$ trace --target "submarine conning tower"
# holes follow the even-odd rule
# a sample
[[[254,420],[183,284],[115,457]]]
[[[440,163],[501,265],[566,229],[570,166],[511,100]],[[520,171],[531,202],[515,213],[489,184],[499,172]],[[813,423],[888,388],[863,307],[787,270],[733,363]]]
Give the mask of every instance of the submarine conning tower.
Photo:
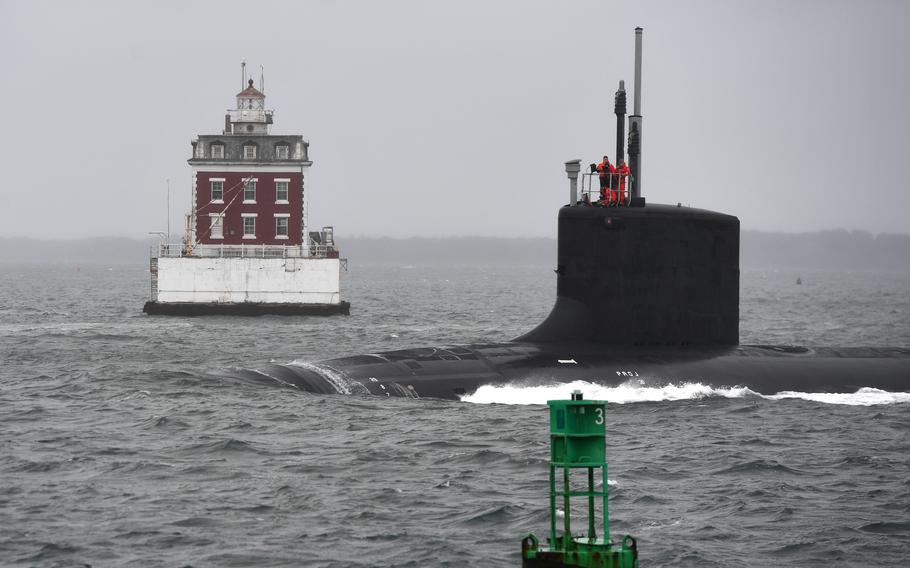
[[[648,204],[641,194],[641,115],[640,108],[641,28],[636,29],[635,109],[629,120],[630,193],[617,202],[595,201],[597,193],[592,187],[598,173],[583,174],[581,201],[576,197],[581,160],[566,162],[566,170],[570,180],[570,202],[559,210],[558,221],[557,300],[549,316],[535,329],[515,340],[533,342],[589,342],[628,346],[731,346],[739,343],[739,220],[734,216],[677,205]],[[625,111],[625,95],[622,81],[616,97],[618,131]],[[622,156],[621,140],[615,155]]]
[[[673,205],[648,204],[640,207],[602,207],[569,204],[560,209],[558,221],[557,300],[549,316],[536,328],[516,341],[536,342],[591,341],[605,344],[663,346],[709,345],[736,345],[739,341],[739,220],[734,216]]]

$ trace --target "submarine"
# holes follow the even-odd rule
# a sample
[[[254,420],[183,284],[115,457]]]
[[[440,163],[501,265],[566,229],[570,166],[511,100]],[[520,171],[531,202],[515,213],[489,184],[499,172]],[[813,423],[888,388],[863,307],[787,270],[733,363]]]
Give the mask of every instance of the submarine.
[[[327,394],[365,394],[392,397],[459,399],[485,385],[541,386],[582,380],[614,387],[632,380],[646,387],[696,381],[714,387],[745,387],[764,395],[787,391],[816,392],[854,392],[866,386],[893,392],[910,391],[910,349],[895,347],[812,347],[739,344],[739,279],[740,223],[736,216],[678,205],[648,203],[642,195],[641,28],[635,28],[634,113],[626,117],[626,94],[622,81],[615,97],[617,163],[623,160],[627,140],[629,159],[629,195],[617,203],[592,202],[594,173],[582,173],[581,160],[566,161],[570,200],[558,211],[557,296],[551,312],[536,328],[513,340],[496,343],[413,348],[337,358],[313,363],[268,365],[255,371],[304,391]],[[627,117],[630,131],[624,134]]]

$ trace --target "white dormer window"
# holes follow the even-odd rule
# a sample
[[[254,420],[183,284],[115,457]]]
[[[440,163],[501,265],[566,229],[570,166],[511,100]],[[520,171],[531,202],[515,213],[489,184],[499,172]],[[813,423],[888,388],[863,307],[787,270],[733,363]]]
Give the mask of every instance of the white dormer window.
[[[211,147],[211,157],[217,159],[224,159],[224,146],[221,144],[213,144]]]
[[[288,159],[289,150],[287,146],[282,145],[276,147],[276,159]]]
[[[256,145],[246,145],[242,148],[244,148],[244,159],[256,159]]]

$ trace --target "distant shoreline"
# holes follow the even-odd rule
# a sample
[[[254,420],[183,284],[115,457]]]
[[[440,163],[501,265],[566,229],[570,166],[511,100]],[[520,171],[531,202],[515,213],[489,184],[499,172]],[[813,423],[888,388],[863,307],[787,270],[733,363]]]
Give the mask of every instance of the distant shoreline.
[[[743,230],[741,236],[741,265],[743,269],[752,269],[910,272],[910,234],[873,234],[863,231],[837,230],[795,234]],[[454,237],[442,238],[417,237],[405,238],[338,236],[337,241],[344,256],[354,263],[371,264],[471,264],[548,265],[556,263],[556,239],[547,238]],[[0,238],[0,263],[53,264],[135,265],[147,263],[150,247],[158,241],[112,237],[71,240],[42,240],[26,238]]]

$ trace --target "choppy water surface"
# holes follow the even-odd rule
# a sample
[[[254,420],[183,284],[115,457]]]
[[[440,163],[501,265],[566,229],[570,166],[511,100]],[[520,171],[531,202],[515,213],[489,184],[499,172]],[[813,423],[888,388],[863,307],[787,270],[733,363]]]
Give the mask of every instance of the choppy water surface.
[[[566,397],[570,389],[485,389],[463,402],[309,395],[269,382],[240,382],[227,378],[229,367],[316,359],[402,347],[514,338],[542,320],[552,305],[555,283],[551,267],[479,266],[358,266],[346,275],[346,292],[353,305],[350,318],[148,318],[139,312],[148,290],[146,267],[0,266],[0,564],[30,566],[519,566],[518,543],[527,532],[547,532],[547,398]],[[910,395],[875,391],[815,397],[794,393],[762,398],[747,391],[714,391],[700,385],[678,385],[662,389],[580,387],[591,397],[607,398],[612,530],[638,537],[642,566],[872,565],[903,566],[910,562]],[[910,277],[904,274],[742,273],[742,342],[820,345],[910,345]]]

